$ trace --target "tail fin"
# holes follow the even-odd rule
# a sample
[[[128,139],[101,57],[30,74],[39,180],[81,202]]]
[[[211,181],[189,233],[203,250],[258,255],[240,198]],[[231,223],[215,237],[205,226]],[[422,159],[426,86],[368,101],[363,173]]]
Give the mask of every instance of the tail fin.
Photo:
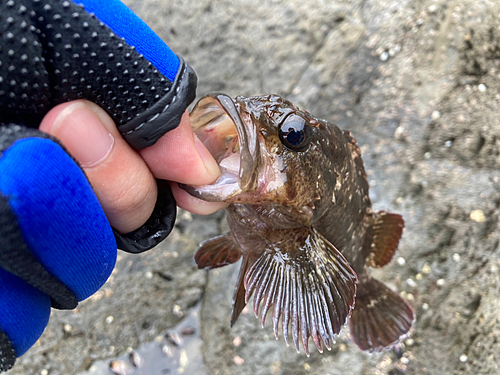
[[[281,253],[278,249],[267,250],[253,263],[243,261],[239,281],[235,294],[232,323],[234,323],[239,313],[254,292],[254,313],[259,316],[260,303],[263,302],[260,318],[263,326],[268,312],[273,305],[273,329],[277,339],[280,316],[282,319],[282,329],[285,340],[288,346],[288,331],[290,319],[293,341],[298,352],[299,350],[299,332],[306,355],[309,355],[308,342],[310,336],[321,353],[322,349],[321,340],[328,349],[346,321],[354,304],[357,276],[340,252],[330,243],[315,232],[310,233],[302,247],[293,252]]]
[[[349,320],[350,333],[354,341],[362,351],[379,351],[396,343],[400,337],[408,333],[415,318],[413,310],[409,304],[401,297],[379,281],[368,276],[363,276],[358,283],[355,307]]]

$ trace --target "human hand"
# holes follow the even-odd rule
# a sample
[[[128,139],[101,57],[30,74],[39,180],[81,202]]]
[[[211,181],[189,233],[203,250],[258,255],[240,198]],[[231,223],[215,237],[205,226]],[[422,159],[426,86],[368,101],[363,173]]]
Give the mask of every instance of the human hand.
[[[2,7],[2,17],[15,21],[6,23],[6,37],[0,43],[0,129],[0,309],[0,372],[10,368],[18,357],[27,351],[42,333],[50,315],[50,308],[71,309],[97,291],[109,276],[114,266],[117,248],[134,253],[145,251],[155,246],[167,236],[174,224],[176,208],[167,180],[171,181],[173,193],[180,207],[199,213],[209,213],[222,206],[198,201],[177,187],[177,183],[198,184],[210,183],[218,177],[218,167],[190,129],[186,108],[195,98],[196,76],[193,70],[124,5],[117,0],[84,0],[64,1],[44,0],[21,5],[12,1]],[[35,129],[37,127],[59,138],[73,157],[79,161],[86,175],[56,140]]]
[[[210,203],[194,198],[178,187],[177,183],[196,185],[209,184],[219,177],[220,169],[210,153],[192,131],[187,110],[183,116],[179,126],[166,134],[155,144],[138,152],[132,149],[119,133],[113,121],[106,112],[93,103],[83,100],[79,100],[55,106],[43,119],[39,129],[59,139],[69,152],[80,164],[90,181],[111,225],[121,233],[128,233],[142,226],[150,216],[157,200],[157,185],[154,178],[171,181],[171,187],[178,206],[194,213],[209,214],[225,207],[225,203]]]

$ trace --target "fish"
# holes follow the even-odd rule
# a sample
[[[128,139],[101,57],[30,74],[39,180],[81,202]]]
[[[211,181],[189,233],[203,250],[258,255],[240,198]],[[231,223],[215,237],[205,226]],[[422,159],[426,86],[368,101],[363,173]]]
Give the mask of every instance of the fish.
[[[222,93],[214,93],[201,98],[189,114],[193,130],[214,157],[221,169],[221,176],[211,185],[181,187],[194,197],[211,202],[225,202],[229,204],[226,209],[229,233],[202,242],[194,257],[199,269],[211,270],[241,261],[237,284],[233,296],[230,323],[232,328],[253,294],[253,309],[263,328],[267,314],[272,310],[273,335],[278,339],[280,326],[286,345],[291,335],[296,350],[300,353],[300,343],[309,357],[309,338],[313,341],[319,352],[323,353],[323,345],[330,350],[343,326],[348,324],[351,338],[362,351],[376,352],[393,346],[408,333],[415,319],[415,313],[408,302],[381,282],[370,276],[369,268],[381,268],[391,261],[403,232],[404,220],[400,214],[372,210],[368,184],[360,149],[352,134],[325,120],[317,118],[277,95],[232,98]]]

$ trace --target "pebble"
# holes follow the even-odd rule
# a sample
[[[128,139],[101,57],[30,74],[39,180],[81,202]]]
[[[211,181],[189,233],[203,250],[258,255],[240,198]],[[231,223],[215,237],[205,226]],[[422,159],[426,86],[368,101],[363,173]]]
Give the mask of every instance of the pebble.
[[[408,285],[409,286],[413,288],[417,287],[417,283],[412,278],[408,278],[406,281],[406,282]]]
[[[478,90],[481,92],[485,92],[487,88],[484,84],[479,84],[478,86]]]
[[[406,264],[405,258],[401,257],[398,257],[397,260],[398,265],[403,266]]]
[[[72,326],[69,324],[64,324],[63,328],[64,332],[68,333],[72,331]]]
[[[445,280],[443,279],[439,279],[436,281],[436,285],[439,286],[443,286],[445,284]]]
[[[240,346],[242,341],[241,338],[242,337],[236,336],[233,340],[233,344],[235,347],[239,347]]]
[[[110,362],[109,367],[112,372],[113,373],[117,375],[126,375],[130,370],[129,366],[124,362],[120,360],[114,360]]]
[[[145,274],[146,279],[152,279],[153,277],[153,273],[151,271],[147,271]]]
[[[401,51],[401,46],[399,45],[395,45],[395,46],[390,48],[389,51],[389,56],[393,57],[397,53]]]
[[[441,117],[441,113],[439,112],[440,111],[434,110],[431,115],[432,120],[436,121],[437,120]]]
[[[460,254],[456,253],[454,253],[452,258],[454,258],[452,259],[456,262],[458,262],[462,259],[461,258]]]
[[[175,346],[181,346],[183,342],[182,338],[176,333],[170,332],[165,335],[166,340],[170,343]]]
[[[434,13],[439,9],[438,5],[434,4],[432,6],[431,4],[428,8],[428,12],[432,14],[433,13]]]
[[[234,363],[238,366],[240,366],[244,364],[244,359],[237,355],[233,359]]]
[[[180,367],[183,368],[187,367],[188,363],[188,359],[186,350],[182,349],[184,350],[181,350],[179,361]]]
[[[395,130],[394,134],[394,138],[398,140],[404,140],[405,136],[405,130],[403,126],[398,126]]]
[[[173,309],[173,313],[179,317],[181,317],[185,314],[182,311],[180,306],[178,305],[174,305]]]
[[[163,354],[167,356],[168,357],[173,357],[174,355],[173,350],[170,346],[166,345],[164,345],[163,344],[162,349]]]
[[[44,370],[41,370],[40,375],[48,375],[49,373],[50,372],[46,369],[42,369]]]
[[[447,148],[451,147],[453,142],[451,140],[447,140],[449,141],[446,141],[444,145],[446,146],[444,147],[449,147]]]
[[[425,311],[429,309],[429,305],[427,303],[423,303],[422,305],[422,309],[425,310]]]
[[[460,361],[464,363],[467,362],[468,358],[469,357],[465,354],[462,354],[459,359],[460,359]]]
[[[114,320],[114,317],[110,315],[110,316],[107,317],[105,321],[106,321],[107,324],[111,324]]]
[[[196,329],[194,327],[188,326],[181,330],[181,334],[185,336],[190,336],[196,333]]]
[[[485,216],[483,210],[477,209],[475,210],[473,210],[470,214],[470,219],[477,222],[481,223],[485,221]]]
[[[385,51],[381,53],[380,56],[380,60],[384,62],[385,61],[387,61],[389,56],[388,52],[385,52]]]
[[[431,272],[431,268],[428,263],[427,264],[426,262],[422,268],[422,273],[425,274],[430,274]]]

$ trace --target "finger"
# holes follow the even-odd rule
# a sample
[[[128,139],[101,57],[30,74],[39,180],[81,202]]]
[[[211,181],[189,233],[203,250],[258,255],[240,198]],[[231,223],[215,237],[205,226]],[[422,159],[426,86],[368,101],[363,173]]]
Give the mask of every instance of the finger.
[[[140,227],[150,217],[156,203],[157,193],[156,181],[143,160],[121,137],[114,123],[104,110],[94,104],[84,100],[79,100],[59,105],[52,109],[44,118],[39,129],[58,138],[71,154],[78,160],[89,179],[111,225],[121,233],[128,233]]]
[[[156,178],[192,185],[202,185],[209,184],[215,181],[221,174],[220,169],[213,157],[200,140],[195,135],[191,127],[187,109],[182,117],[181,122],[177,128],[167,133],[154,145],[139,152]]]
[[[177,183],[172,182],[170,185],[171,189],[176,201],[177,205],[181,208],[196,214],[207,215],[213,213],[218,210],[224,208],[228,206],[228,204],[221,202],[207,202],[192,196],[184,190],[179,187]]]

